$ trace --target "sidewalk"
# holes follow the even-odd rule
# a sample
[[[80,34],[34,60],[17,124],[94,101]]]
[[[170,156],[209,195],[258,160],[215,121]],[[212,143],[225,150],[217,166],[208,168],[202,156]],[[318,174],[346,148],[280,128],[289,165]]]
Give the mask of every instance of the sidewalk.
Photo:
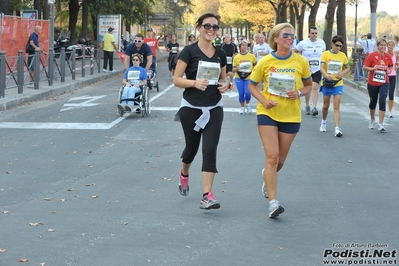
[[[114,63],[114,69],[117,71],[113,73],[104,73],[101,68],[99,74],[97,68],[94,69],[93,75],[90,75],[90,69],[86,68],[86,73],[84,78],[80,76],[80,73],[76,75],[76,79],[73,81],[71,76],[67,76],[64,82],[60,83],[59,79],[53,81],[53,86],[49,86],[47,80],[40,81],[39,89],[37,90],[24,86],[24,91],[22,94],[18,94],[18,88],[6,89],[4,98],[0,98],[0,111],[4,111],[30,102],[37,101],[45,99],[78,89],[82,88],[96,82],[123,74],[125,70],[124,65],[118,56],[117,58],[115,52]],[[168,55],[165,51],[161,54],[157,54],[157,61],[159,62],[167,59]],[[101,59],[101,67],[103,62]],[[162,46],[161,50],[165,49]]]

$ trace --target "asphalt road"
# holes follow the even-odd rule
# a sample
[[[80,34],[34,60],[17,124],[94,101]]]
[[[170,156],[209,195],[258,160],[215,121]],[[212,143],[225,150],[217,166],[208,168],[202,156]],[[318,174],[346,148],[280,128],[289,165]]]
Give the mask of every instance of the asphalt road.
[[[368,129],[368,98],[363,92],[346,87],[342,98],[341,115],[342,138],[334,137],[331,106],[326,134],[319,132],[320,117],[303,116],[301,129],[293,144],[285,165],[279,174],[279,199],[287,211],[276,219],[268,219],[267,202],[261,193],[264,154],[257,130],[255,114],[239,116],[237,94],[233,91],[224,95],[225,115],[218,155],[218,171],[214,186],[214,194],[221,203],[221,209],[209,211],[200,210],[201,184],[200,172],[201,152],[196,156],[190,175],[190,193],[186,198],[180,195],[177,187],[181,153],[184,147],[183,135],[180,124],[172,120],[180,102],[183,91],[173,86],[165,61],[158,65],[160,92],[151,91],[152,115],[144,118],[134,114],[120,118],[116,107],[121,75],[91,85],[53,98],[24,105],[3,112],[0,117],[0,266],[21,265],[20,259],[28,259],[23,265],[131,265],[305,265],[327,265],[326,260],[335,257],[346,265],[364,260],[376,259],[371,252],[377,249],[390,252],[399,248],[399,237],[396,223],[399,219],[397,203],[399,199],[398,162],[399,111],[395,110],[393,119],[386,118],[387,133]],[[348,250],[359,251],[370,250],[365,258],[343,253]],[[389,253],[384,260],[397,259],[394,253]]]

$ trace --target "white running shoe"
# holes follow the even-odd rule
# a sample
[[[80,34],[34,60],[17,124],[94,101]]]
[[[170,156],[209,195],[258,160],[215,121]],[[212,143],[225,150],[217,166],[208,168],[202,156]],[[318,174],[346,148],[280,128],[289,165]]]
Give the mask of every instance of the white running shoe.
[[[252,112],[252,110],[249,104],[246,104],[246,109],[248,114],[251,114]]]
[[[369,125],[369,129],[374,129],[375,127],[375,121],[373,120],[371,120]]]
[[[239,113],[241,115],[243,115],[245,111],[245,107],[241,107]]]
[[[341,129],[339,127],[335,127],[335,136],[338,137],[342,137],[343,135]]]
[[[378,131],[383,132],[385,132],[385,129],[384,124],[378,124]]]
[[[322,132],[326,132],[326,123],[324,123],[322,122],[320,126],[320,131]]]
[[[279,216],[279,214],[283,213],[285,209],[283,207],[279,202],[278,200],[273,199],[273,200],[269,202],[269,218],[274,218],[278,216]]]
[[[393,118],[393,116],[391,112],[389,112],[389,118]]]

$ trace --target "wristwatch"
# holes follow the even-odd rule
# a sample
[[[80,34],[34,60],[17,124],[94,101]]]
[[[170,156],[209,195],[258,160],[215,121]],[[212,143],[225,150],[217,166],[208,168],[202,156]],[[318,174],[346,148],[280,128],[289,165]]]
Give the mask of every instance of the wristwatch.
[[[302,95],[301,91],[298,90],[297,93],[298,91],[298,97],[301,97]]]

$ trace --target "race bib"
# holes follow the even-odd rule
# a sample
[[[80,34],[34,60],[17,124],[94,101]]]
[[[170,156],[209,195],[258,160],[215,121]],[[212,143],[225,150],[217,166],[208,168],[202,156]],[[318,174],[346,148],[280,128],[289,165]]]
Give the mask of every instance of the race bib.
[[[381,83],[385,83],[386,81],[386,72],[384,71],[379,70],[375,70],[373,76],[373,81],[376,82]]]
[[[259,48],[257,51],[257,58],[258,60],[262,58],[263,57],[265,56],[261,54],[267,51],[266,50],[265,48]]]
[[[310,57],[309,62],[310,67],[319,67],[320,63],[320,62],[319,58],[311,58]]]
[[[342,68],[342,63],[343,62],[339,61],[332,60],[328,62],[328,66],[327,71],[328,74],[335,74],[339,73]]]
[[[178,47],[172,47],[171,52],[172,53],[177,53]]]
[[[284,97],[287,97],[286,91],[289,90],[294,90],[295,86],[295,77],[290,75],[278,74],[272,72],[272,73],[269,74],[269,78],[268,91],[271,94]]]
[[[204,78],[208,80],[210,86],[211,85],[217,85],[220,75],[221,71],[220,64],[218,63],[209,62],[205,61],[199,61],[197,70],[197,74],[196,79]]]
[[[251,62],[243,62],[239,64],[239,70],[240,72],[249,73],[251,72]]]
[[[132,80],[139,80],[140,78],[140,71],[132,70],[134,71],[129,71],[127,76],[127,80],[130,82]]]
[[[227,61],[227,64],[232,64],[232,57],[226,57]]]

